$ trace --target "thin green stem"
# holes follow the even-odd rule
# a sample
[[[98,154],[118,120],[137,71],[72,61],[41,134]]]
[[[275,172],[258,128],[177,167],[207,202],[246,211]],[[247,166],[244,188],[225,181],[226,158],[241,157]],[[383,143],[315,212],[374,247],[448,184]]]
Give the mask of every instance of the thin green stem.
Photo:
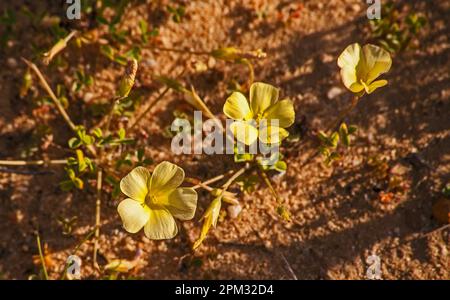
[[[209,55],[212,54],[208,51],[193,51],[185,49],[178,49],[174,48],[160,47],[157,46],[153,47],[153,49],[161,51],[170,52],[180,53],[184,53],[194,55]]]
[[[38,232],[36,237],[37,241],[38,250],[40,258],[40,259],[42,266],[43,271],[45,280],[49,280],[49,276],[48,275],[47,270],[43,253],[41,245],[40,236]]]
[[[233,174],[222,187],[222,189],[221,196],[225,195],[224,194],[232,183],[241,175],[249,169],[249,164],[246,164],[245,167],[242,168]]]
[[[356,107],[359,102],[360,97],[355,95],[352,99],[350,106],[345,109],[345,110],[341,112],[335,122],[333,123],[328,127],[327,128],[325,132],[329,132],[331,130],[336,130],[352,110]]]
[[[21,59],[35,72],[35,73],[38,77],[41,83],[41,84],[48,94],[55,105],[57,109],[72,131],[77,132],[77,127],[73,122],[64,108],[56,96],[46,80],[41,72],[37,66],[33,63],[24,58]],[[97,156],[97,154],[94,146],[90,145],[86,147],[90,153],[94,156]]]
[[[281,200],[278,193],[277,192],[270,181],[264,169],[260,166],[259,167],[260,172],[259,173],[263,180],[269,188],[272,194],[276,200],[278,204],[282,204]]]
[[[126,97],[118,97],[114,99],[113,103],[110,108],[108,115],[107,113],[105,128],[105,134],[108,135],[109,133],[110,128],[112,119],[113,119],[114,113],[117,107],[121,100],[122,100]]]
[[[248,67],[249,71],[249,78],[247,84],[249,89],[252,84],[253,84],[254,80],[254,69],[252,63],[247,59],[243,59],[242,62],[244,64]]]
[[[77,34],[77,30],[73,30],[63,39],[59,40],[48,52],[44,53],[43,63],[46,65],[50,65],[49,64],[54,57],[60,52],[66,48],[69,41]]]
[[[42,85],[49,95],[51,99],[64,119],[71,129],[71,130],[76,131],[76,126],[72,121],[69,116],[49,85],[41,72],[35,64],[29,61],[24,58],[21,59],[35,72],[35,73],[38,77]]]
[[[191,188],[196,189],[203,187],[201,186],[204,185],[208,185],[218,181],[222,179],[226,176],[227,172],[225,173],[212,178],[207,180],[203,182],[198,183],[199,181],[199,180],[186,178],[191,181],[191,183],[197,184]],[[231,173],[234,171],[230,171],[229,173]]]
[[[96,201],[95,220],[95,238],[93,256],[93,264],[95,268],[99,269],[97,261],[98,243],[99,236],[100,232],[100,224],[101,204],[101,200],[102,180],[102,176],[103,172],[100,168],[97,173],[97,197]]]
[[[77,245],[74,249],[72,255],[76,255],[77,252],[82,245],[95,234],[96,230],[96,228],[95,228],[89,232]],[[69,265],[70,264],[66,263],[65,267],[61,276],[61,279],[59,280],[64,280],[67,274],[67,271],[69,267]]]

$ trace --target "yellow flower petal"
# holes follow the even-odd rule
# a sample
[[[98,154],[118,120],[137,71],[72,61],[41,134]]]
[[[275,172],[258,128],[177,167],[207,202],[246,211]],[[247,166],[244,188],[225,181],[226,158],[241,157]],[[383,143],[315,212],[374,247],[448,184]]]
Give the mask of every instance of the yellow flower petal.
[[[164,161],[156,166],[150,180],[150,192],[153,196],[158,197],[167,196],[174,190],[183,182],[185,175],[184,170],[176,165],[166,161]]]
[[[357,66],[359,65],[361,56],[361,48],[359,44],[355,43],[356,44],[349,45],[341,54],[338,59],[338,65],[341,69],[340,74],[341,72],[341,77],[345,87],[353,92],[358,92],[364,89],[364,88],[359,82],[357,71]]]
[[[168,197],[165,206],[174,217],[183,220],[189,220],[193,218],[195,214],[195,212],[197,205],[197,197],[198,199],[197,193],[194,189],[190,188],[178,188],[172,192]]]
[[[123,193],[130,198],[143,203],[148,192],[148,184],[150,177],[150,171],[143,167],[137,167],[132,170],[129,174],[122,179],[120,183],[120,187]]]
[[[348,87],[349,90],[355,93],[358,93],[363,92],[364,94],[364,90],[365,88],[363,84],[356,82],[352,84],[351,83],[350,87]]]
[[[281,142],[284,138],[285,138],[290,135],[289,134],[286,130],[280,127],[274,126],[269,125],[268,127],[265,121],[260,127],[259,130],[259,139],[264,143],[269,144],[273,144]]]
[[[366,90],[367,93],[369,94],[376,90],[376,89],[384,86],[388,84],[388,81],[386,80],[378,80],[371,83]]]
[[[362,85],[357,82],[357,78],[356,69],[346,67],[342,69],[341,69],[340,73],[341,75],[342,81],[345,87],[353,92],[357,92],[354,90],[361,89],[365,89]]]
[[[368,44],[363,47],[362,51],[364,59],[366,65],[367,73],[365,76],[364,81],[369,84],[371,83],[382,74],[387,72],[391,69],[392,61],[389,52],[380,47]]]
[[[247,145],[250,145],[254,143],[257,139],[258,135],[258,131],[255,127],[250,124],[246,122],[240,121],[235,121],[237,122],[233,122],[230,126],[230,129],[233,133],[237,140]]]
[[[175,221],[173,217],[168,210],[164,209],[150,209],[150,217],[148,221],[144,227],[144,231],[147,238],[155,240],[168,239],[175,237],[178,232],[178,229]]]
[[[120,216],[122,220],[124,229],[128,232],[135,233],[142,229],[149,219],[150,214],[148,207],[143,205],[136,201],[131,199],[125,199],[119,203],[117,209]]]
[[[224,114],[228,117],[235,120],[245,120],[252,119],[252,114],[247,100],[243,94],[238,92],[233,92],[230,97],[229,96],[223,108]]]
[[[278,101],[279,90],[271,85],[265,83],[257,82],[251,85],[250,90],[250,102],[251,108],[253,115],[257,117],[259,114],[263,114],[265,110]]]
[[[294,123],[295,117],[295,113],[292,101],[288,99],[286,99],[278,102],[268,108],[265,113],[266,119],[271,120],[278,120],[278,126],[281,127],[286,128],[290,126]]]
[[[338,60],[338,65],[340,68],[344,68],[351,69],[355,70],[360,60],[361,48],[359,44],[358,43],[354,43],[354,44],[348,46],[342,53],[339,57]]]

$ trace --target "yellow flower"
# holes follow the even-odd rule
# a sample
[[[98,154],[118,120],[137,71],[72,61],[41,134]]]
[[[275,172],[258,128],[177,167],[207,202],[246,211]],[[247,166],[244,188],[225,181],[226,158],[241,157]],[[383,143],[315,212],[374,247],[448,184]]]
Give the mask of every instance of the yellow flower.
[[[223,108],[225,115],[234,120],[230,127],[233,133],[240,142],[250,145],[259,138],[262,142],[268,144],[279,143],[290,134],[284,129],[294,124],[295,114],[292,101],[288,99],[278,101],[279,90],[271,85],[259,82],[255,82],[250,88],[250,106],[244,94],[235,91],[227,100]],[[277,124],[272,122],[279,122]]]
[[[380,75],[389,71],[392,65],[392,61],[389,52],[377,46],[369,44],[362,47],[357,43],[355,43],[347,47],[338,58],[338,65],[341,69],[341,76],[344,84],[348,89],[354,93],[361,95],[365,92],[369,94],[376,90],[376,89],[387,85],[387,80],[376,80]]]
[[[197,194],[195,190],[191,188],[179,187],[184,179],[184,171],[176,165],[166,161],[157,165],[152,175],[149,170],[143,167],[138,167],[134,169],[125,177],[120,181],[120,187],[123,193],[130,198],[122,201],[118,206],[118,212],[122,220],[124,229],[131,233],[135,233],[144,228],[145,235],[150,239],[160,240],[173,238],[177,234],[178,230],[174,217],[183,220],[189,220],[193,218],[195,213],[197,202]]]

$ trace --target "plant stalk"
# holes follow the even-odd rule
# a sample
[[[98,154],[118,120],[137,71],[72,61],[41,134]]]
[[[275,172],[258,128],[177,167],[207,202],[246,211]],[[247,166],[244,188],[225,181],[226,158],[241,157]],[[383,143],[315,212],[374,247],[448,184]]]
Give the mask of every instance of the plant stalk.
[[[24,58],[21,59],[35,72],[35,73],[38,77],[42,85],[49,95],[51,99],[57,108],[59,112],[66,122],[70,128],[74,131],[76,131],[76,126],[72,121],[69,116],[49,85],[41,72],[35,64],[31,62]]]
[[[37,245],[40,258],[40,259],[42,266],[43,271],[45,280],[49,280],[49,278],[47,270],[43,253],[41,245],[40,236],[38,232],[36,237],[37,241]]]
[[[37,166],[44,165],[57,165],[66,164],[68,160],[64,159],[59,159],[61,160],[37,160],[33,161],[15,160],[0,160],[0,165],[9,166],[24,166],[33,165]]]
[[[101,199],[102,181],[102,177],[103,173],[102,169],[99,169],[97,173],[97,196],[96,200],[95,221],[95,239],[94,243],[93,260],[93,264],[94,266],[98,271],[99,267],[97,262],[98,242],[100,232],[100,228],[101,206]]]

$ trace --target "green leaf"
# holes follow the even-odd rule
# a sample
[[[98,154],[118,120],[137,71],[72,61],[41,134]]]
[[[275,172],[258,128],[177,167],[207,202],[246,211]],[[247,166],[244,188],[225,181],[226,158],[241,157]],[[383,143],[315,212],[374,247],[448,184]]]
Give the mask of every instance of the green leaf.
[[[70,180],[66,180],[64,181],[63,181],[59,183],[59,188],[60,186],[61,190],[66,191],[71,191],[74,186],[73,182]]]
[[[344,123],[342,123],[339,129],[339,134],[340,138],[345,146],[349,147],[350,145],[350,141],[348,129],[346,124]]]
[[[328,143],[328,137],[325,132],[321,131],[319,131],[318,136],[319,139],[324,143]]]
[[[146,20],[140,20],[139,22],[139,26],[141,33],[141,34],[146,35],[148,32],[148,24]]]
[[[151,165],[153,162],[153,160],[149,158],[147,158],[143,160],[142,163],[144,165]]]
[[[334,132],[331,136],[329,140],[329,143],[330,147],[335,148],[336,148],[339,142],[339,134],[336,132]]]
[[[82,190],[84,186],[84,182],[79,178],[77,177],[72,180],[75,187],[78,189]]]
[[[140,20],[139,23],[139,28],[141,32],[141,39],[143,43],[148,43],[148,25],[147,21],[143,20]]]
[[[128,61],[128,59],[124,56],[120,55],[116,55],[118,56],[115,56],[114,61],[124,66],[126,66]]]
[[[182,18],[185,14],[185,7],[180,5],[180,6],[176,8],[171,6],[167,6],[167,10],[172,14],[172,18],[174,22],[179,23],[181,22]]]
[[[116,52],[116,50],[110,46],[108,45],[103,45],[100,47],[100,51],[101,53],[112,61],[114,61],[115,56]]]
[[[354,125],[350,125],[348,128],[348,132],[350,135],[355,133],[358,129],[358,127]]]
[[[330,153],[330,151],[327,147],[321,146],[320,148],[319,146],[319,151],[323,156],[328,157],[329,157]]]
[[[73,157],[69,157],[67,160],[67,165],[70,166],[76,166],[77,164],[77,160]]]
[[[66,168],[66,172],[69,178],[73,181],[74,178],[75,180],[76,176],[76,175],[73,169],[69,168]]]
[[[246,153],[247,154],[241,154],[235,153],[234,156],[234,161],[237,162],[245,162],[253,160],[254,155]]]
[[[144,159],[144,155],[145,153],[144,149],[141,148],[137,150],[136,154],[138,161],[142,161]]]
[[[141,48],[137,46],[135,46],[127,52],[125,53],[125,57],[132,58],[133,58],[139,61],[141,58]]]
[[[89,166],[86,163],[83,152],[80,150],[76,150],[76,152],[78,163],[78,168],[79,172],[83,172]]]
[[[96,17],[96,20],[101,24],[107,25],[110,23],[102,16],[100,15]]]
[[[284,161],[281,160],[277,161],[273,167],[273,169],[281,173],[282,173],[286,172],[287,168],[287,163]]]
[[[92,159],[90,159],[86,157],[85,158],[85,162],[91,172],[94,171],[94,166],[91,160]]]
[[[99,139],[103,137],[103,133],[101,129],[102,128],[96,128],[92,130],[92,134],[97,138],[99,138]]]
[[[86,129],[79,129],[77,133],[79,138],[84,145],[90,145],[94,143],[95,142],[95,138],[92,136],[87,134],[85,130]]]
[[[153,37],[155,37],[159,35],[159,30],[156,26],[155,29],[154,27],[150,33],[150,36]]]
[[[449,197],[450,197],[450,183],[449,183],[443,188],[442,192],[444,196]]]
[[[340,155],[336,152],[332,152],[332,154],[331,152],[327,158],[326,157],[325,163],[327,167],[328,165],[328,167],[335,161],[340,159]]]
[[[74,137],[72,138],[68,141],[68,145],[71,149],[75,149],[81,146],[82,143],[78,138]]]
[[[120,128],[117,133],[120,140],[124,140],[126,136],[126,132],[124,128]]]

